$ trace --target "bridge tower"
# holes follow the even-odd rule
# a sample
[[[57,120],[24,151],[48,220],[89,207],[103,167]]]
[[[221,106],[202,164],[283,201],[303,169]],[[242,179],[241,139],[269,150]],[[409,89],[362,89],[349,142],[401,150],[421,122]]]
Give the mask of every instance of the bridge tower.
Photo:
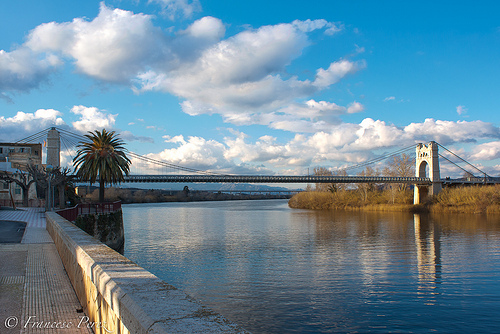
[[[431,186],[415,185],[414,190],[414,204],[420,204],[428,195],[436,195],[441,191],[442,187],[439,164],[438,145],[436,142],[432,141],[427,144],[418,143],[416,147],[416,177],[428,177],[431,179]],[[427,166],[430,174],[427,176],[426,174]]]
[[[60,166],[60,134],[54,126],[48,131],[47,138],[47,155],[46,164],[55,167]]]

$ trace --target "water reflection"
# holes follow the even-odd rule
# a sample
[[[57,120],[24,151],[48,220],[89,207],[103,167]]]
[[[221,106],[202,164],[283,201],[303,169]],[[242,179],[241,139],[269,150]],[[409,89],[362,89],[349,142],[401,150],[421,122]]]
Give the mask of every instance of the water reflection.
[[[284,201],[197,203],[179,203],[123,206],[127,241],[125,255],[180,289],[184,290],[254,333],[389,332],[494,332],[500,325],[497,316],[500,312],[500,218],[492,216],[451,216],[413,215],[401,213],[375,213],[289,210]]]
[[[439,225],[430,220],[428,215],[414,214],[414,223],[415,241],[417,257],[419,288],[421,294],[438,294],[438,291],[432,291],[437,289],[439,283],[441,283],[441,259],[440,230]],[[427,301],[429,305],[433,305],[436,299],[431,299]]]

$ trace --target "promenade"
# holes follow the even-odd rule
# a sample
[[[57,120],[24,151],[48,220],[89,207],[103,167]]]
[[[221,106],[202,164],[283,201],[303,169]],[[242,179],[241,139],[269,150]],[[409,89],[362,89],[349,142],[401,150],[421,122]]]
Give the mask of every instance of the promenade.
[[[25,232],[20,243],[0,243],[0,333],[92,333],[90,326],[75,293],[52,240],[46,229],[45,212],[40,208],[22,208],[16,211],[6,210],[0,210],[0,226],[9,222],[26,222]]]

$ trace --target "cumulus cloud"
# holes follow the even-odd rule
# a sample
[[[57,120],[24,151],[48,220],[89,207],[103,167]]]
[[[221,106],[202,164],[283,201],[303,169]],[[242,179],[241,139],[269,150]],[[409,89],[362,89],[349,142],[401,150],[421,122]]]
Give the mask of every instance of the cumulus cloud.
[[[117,115],[107,114],[101,111],[95,107],[86,107],[82,105],[77,105],[79,106],[74,106],[71,110],[72,113],[80,116],[80,120],[72,122],[73,127],[80,132],[86,132],[90,131],[99,130],[105,128],[108,130],[113,129],[115,121]]]
[[[10,52],[0,50],[0,90],[1,94],[5,99],[9,99],[7,92],[26,92],[37,87],[48,79],[49,75],[55,71],[62,63],[57,56],[48,54],[37,54],[27,47],[21,47]]]
[[[384,101],[385,102],[393,100],[395,100],[395,97],[394,96],[391,96],[384,98],[383,102]]]
[[[247,171],[252,171],[250,167],[289,172],[293,170],[297,173],[310,166],[327,165],[334,168],[362,162],[374,157],[377,152],[391,152],[421,142],[427,142],[426,135],[417,133],[413,130],[422,126],[437,123],[441,126],[440,132],[459,132],[452,139],[452,143],[468,142],[474,135],[477,140],[498,139],[499,129],[488,123],[466,122],[450,122],[427,120],[422,123],[413,123],[412,126],[398,127],[380,120],[366,118],[360,123],[341,123],[332,127],[327,131],[321,131],[311,134],[297,134],[290,140],[283,142],[272,136],[262,136],[254,140],[244,133],[233,130],[221,141],[209,140],[198,137],[190,137],[186,139],[181,135],[172,137],[164,136],[167,142],[174,146],[151,156],[158,159],[196,168],[235,172],[243,165]],[[494,140],[474,147],[473,154],[457,152],[465,157],[469,156],[473,160],[492,160],[500,158],[500,141]],[[474,129],[480,130],[477,134]]]
[[[51,22],[39,25],[30,32],[25,43],[13,52],[0,54],[0,70],[5,72],[0,82],[0,88],[26,90],[37,86],[46,79],[49,74],[61,65],[63,60],[73,62],[77,72],[100,81],[128,85],[137,93],[149,91],[160,91],[176,95],[183,100],[181,109],[190,115],[209,114],[220,114],[226,122],[237,124],[272,124],[277,110],[289,108],[308,100],[310,96],[335,84],[345,77],[366,67],[365,62],[342,59],[330,63],[326,69],[318,68],[313,79],[301,79],[295,75],[287,73],[287,68],[311,44],[310,33],[318,30],[329,36],[343,29],[343,25],[323,20],[308,20],[264,26],[255,29],[249,28],[225,39],[225,26],[220,19],[208,16],[196,20],[184,30],[171,29],[167,32],[154,25],[152,16],[108,7],[103,2],[100,6],[99,15],[93,19],[77,18],[70,22]],[[176,0],[150,0],[162,5],[163,9],[172,15],[181,11],[187,18],[198,5],[198,1]],[[358,112],[363,109],[359,103],[352,103],[348,112]],[[317,129],[328,123],[326,119],[314,123]],[[296,124],[311,122],[303,119],[287,120]],[[284,120],[279,120],[279,128],[289,128]],[[27,67],[29,72],[26,76],[20,69]],[[1,97],[8,100],[8,96],[3,91]]]
[[[434,140],[444,145],[456,142],[476,142],[478,138],[500,138],[500,129],[492,124],[478,120],[469,122],[463,121],[454,122],[450,121],[437,120],[430,118],[421,123],[412,123],[405,127],[404,131],[409,137],[418,138],[423,141],[429,141]]]
[[[89,131],[99,130],[104,129],[117,131],[121,138],[127,141],[135,141],[153,143],[153,138],[145,136],[138,136],[129,131],[125,131],[115,128],[115,122],[117,115],[107,113],[94,107],[88,107],[79,105],[72,107],[70,111],[78,117],[78,120],[71,123],[72,127],[67,124],[63,119],[63,115],[60,111],[52,109],[37,109],[34,113],[18,112],[12,117],[0,116],[0,141],[9,142],[15,141],[30,136],[54,126],[65,130],[85,133]]]
[[[13,117],[8,117],[0,116],[0,139],[3,141],[10,142],[15,141],[34,134],[51,126],[62,126],[66,124],[61,117],[62,113],[53,109],[39,109],[33,113],[27,113],[20,111]]]
[[[161,30],[153,26],[150,15],[140,14],[135,14],[131,12],[119,9],[111,9],[101,3],[99,15],[93,21],[77,18],[71,22],[59,23],[52,22],[40,25],[29,34],[26,46],[36,52],[52,52],[66,56],[75,60],[75,65],[79,72],[103,81],[114,82],[127,82],[154,60],[162,46],[157,44],[163,39]]]
[[[491,142],[485,143],[478,145],[474,148],[473,152],[470,158],[474,160],[492,160],[499,159],[500,157],[500,141],[493,141]]]
[[[364,61],[355,62],[346,60],[332,62],[328,68],[317,70],[315,81],[299,80],[297,76],[283,77],[286,67],[296,58],[300,56],[304,48],[310,43],[306,32],[329,26],[325,20],[296,22],[290,24],[282,24],[261,27],[255,30],[247,30],[219,42],[203,50],[198,58],[192,62],[179,64],[179,67],[168,72],[160,69],[152,69],[138,75],[136,79],[136,92],[156,90],[172,93],[186,100],[181,104],[184,112],[193,115],[219,113],[228,122],[235,124],[247,124],[256,120],[260,114],[266,114],[288,106],[334,84],[344,77],[365,67]]]
[[[191,136],[186,140],[181,135],[171,138],[167,137],[165,141],[180,144],[177,148],[167,149],[157,154],[150,154],[146,156],[187,167],[195,167],[203,170],[208,169],[221,169],[225,168],[228,162],[224,158],[224,145],[214,140],[209,140],[199,137]]]

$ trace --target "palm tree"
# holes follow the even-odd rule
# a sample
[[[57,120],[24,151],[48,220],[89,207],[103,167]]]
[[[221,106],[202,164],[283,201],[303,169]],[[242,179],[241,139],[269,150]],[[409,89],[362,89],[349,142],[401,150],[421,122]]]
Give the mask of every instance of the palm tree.
[[[104,194],[105,184],[110,183],[110,184],[119,182],[124,179],[124,173],[128,176],[129,168],[131,162],[125,154],[126,150],[124,146],[124,142],[116,135],[114,131],[109,132],[104,129],[100,132],[97,130],[85,135],[91,142],[82,142],[77,146],[79,149],[76,156],[73,160],[74,165],[77,170],[77,176],[82,180],[93,183],[98,179],[100,184],[99,195],[99,202],[104,202]]]

